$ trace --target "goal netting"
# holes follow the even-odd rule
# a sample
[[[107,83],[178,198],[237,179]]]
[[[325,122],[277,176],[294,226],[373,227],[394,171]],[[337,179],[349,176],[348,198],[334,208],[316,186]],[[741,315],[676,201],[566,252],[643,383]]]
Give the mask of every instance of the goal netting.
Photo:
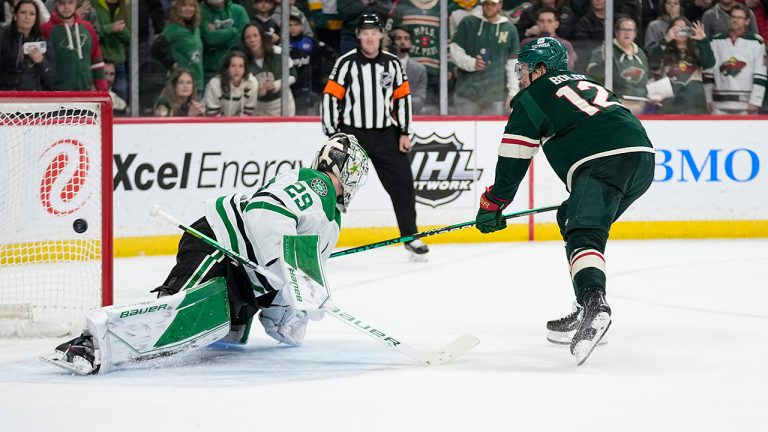
[[[81,330],[87,310],[111,303],[112,279],[111,173],[112,169],[111,110],[109,99],[95,93],[0,93],[0,337],[19,336],[60,336]]]

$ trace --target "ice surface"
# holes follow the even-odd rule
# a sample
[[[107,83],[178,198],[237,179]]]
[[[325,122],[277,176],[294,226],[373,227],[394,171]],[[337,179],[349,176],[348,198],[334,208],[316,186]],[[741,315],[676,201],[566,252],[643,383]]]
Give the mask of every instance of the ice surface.
[[[330,318],[310,324],[305,347],[279,347],[256,327],[247,346],[239,349],[209,349],[153,363],[133,365],[102,376],[74,377],[35,359],[51,350],[60,340],[0,340],[0,431],[230,431],[443,431],[768,431],[768,240],[709,240],[705,241],[611,241],[606,255],[609,275],[608,299],[615,313],[607,344],[598,348],[584,366],[577,367],[566,346],[552,345],[545,340],[545,321],[569,313],[572,294],[561,242],[433,245],[429,264],[409,263],[404,248],[397,246],[331,259],[326,270],[337,304],[424,350],[435,350],[467,331],[479,336],[481,344],[450,366],[419,366]],[[174,257],[116,259],[116,303],[144,301],[170,270]]]

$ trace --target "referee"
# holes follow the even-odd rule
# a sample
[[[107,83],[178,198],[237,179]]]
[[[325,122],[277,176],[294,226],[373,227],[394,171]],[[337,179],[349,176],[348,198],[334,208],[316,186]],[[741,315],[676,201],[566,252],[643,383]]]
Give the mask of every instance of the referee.
[[[324,133],[329,136],[338,132],[355,135],[370,157],[382,184],[392,201],[401,236],[417,233],[414,189],[410,161],[407,154],[411,148],[411,98],[408,80],[397,57],[381,49],[383,34],[382,22],[378,15],[364,12],[358,19],[357,36],[360,41],[360,48],[351,50],[338,59],[330,75],[323,93],[322,108],[322,122]],[[404,244],[413,261],[426,261],[428,247],[418,239]]]

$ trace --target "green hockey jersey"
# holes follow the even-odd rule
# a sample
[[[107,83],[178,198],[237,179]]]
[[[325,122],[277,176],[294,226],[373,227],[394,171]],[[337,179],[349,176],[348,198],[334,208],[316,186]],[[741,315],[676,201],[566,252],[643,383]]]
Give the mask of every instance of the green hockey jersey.
[[[511,201],[533,157],[541,147],[554,171],[570,191],[571,179],[575,170],[585,162],[598,158],[632,152],[655,152],[640,121],[625,108],[614,94],[588,76],[570,71],[552,71],[540,77],[516,95],[512,102],[512,110],[501,141],[496,170],[496,181],[493,187],[493,195]]]

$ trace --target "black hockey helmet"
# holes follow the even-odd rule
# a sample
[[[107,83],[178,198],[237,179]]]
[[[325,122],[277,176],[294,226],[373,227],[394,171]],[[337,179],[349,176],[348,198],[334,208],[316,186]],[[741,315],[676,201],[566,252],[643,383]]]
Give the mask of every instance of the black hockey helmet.
[[[375,28],[383,32],[383,25],[380,18],[377,14],[373,13],[364,13],[358,18],[357,29],[358,31],[364,29]]]

